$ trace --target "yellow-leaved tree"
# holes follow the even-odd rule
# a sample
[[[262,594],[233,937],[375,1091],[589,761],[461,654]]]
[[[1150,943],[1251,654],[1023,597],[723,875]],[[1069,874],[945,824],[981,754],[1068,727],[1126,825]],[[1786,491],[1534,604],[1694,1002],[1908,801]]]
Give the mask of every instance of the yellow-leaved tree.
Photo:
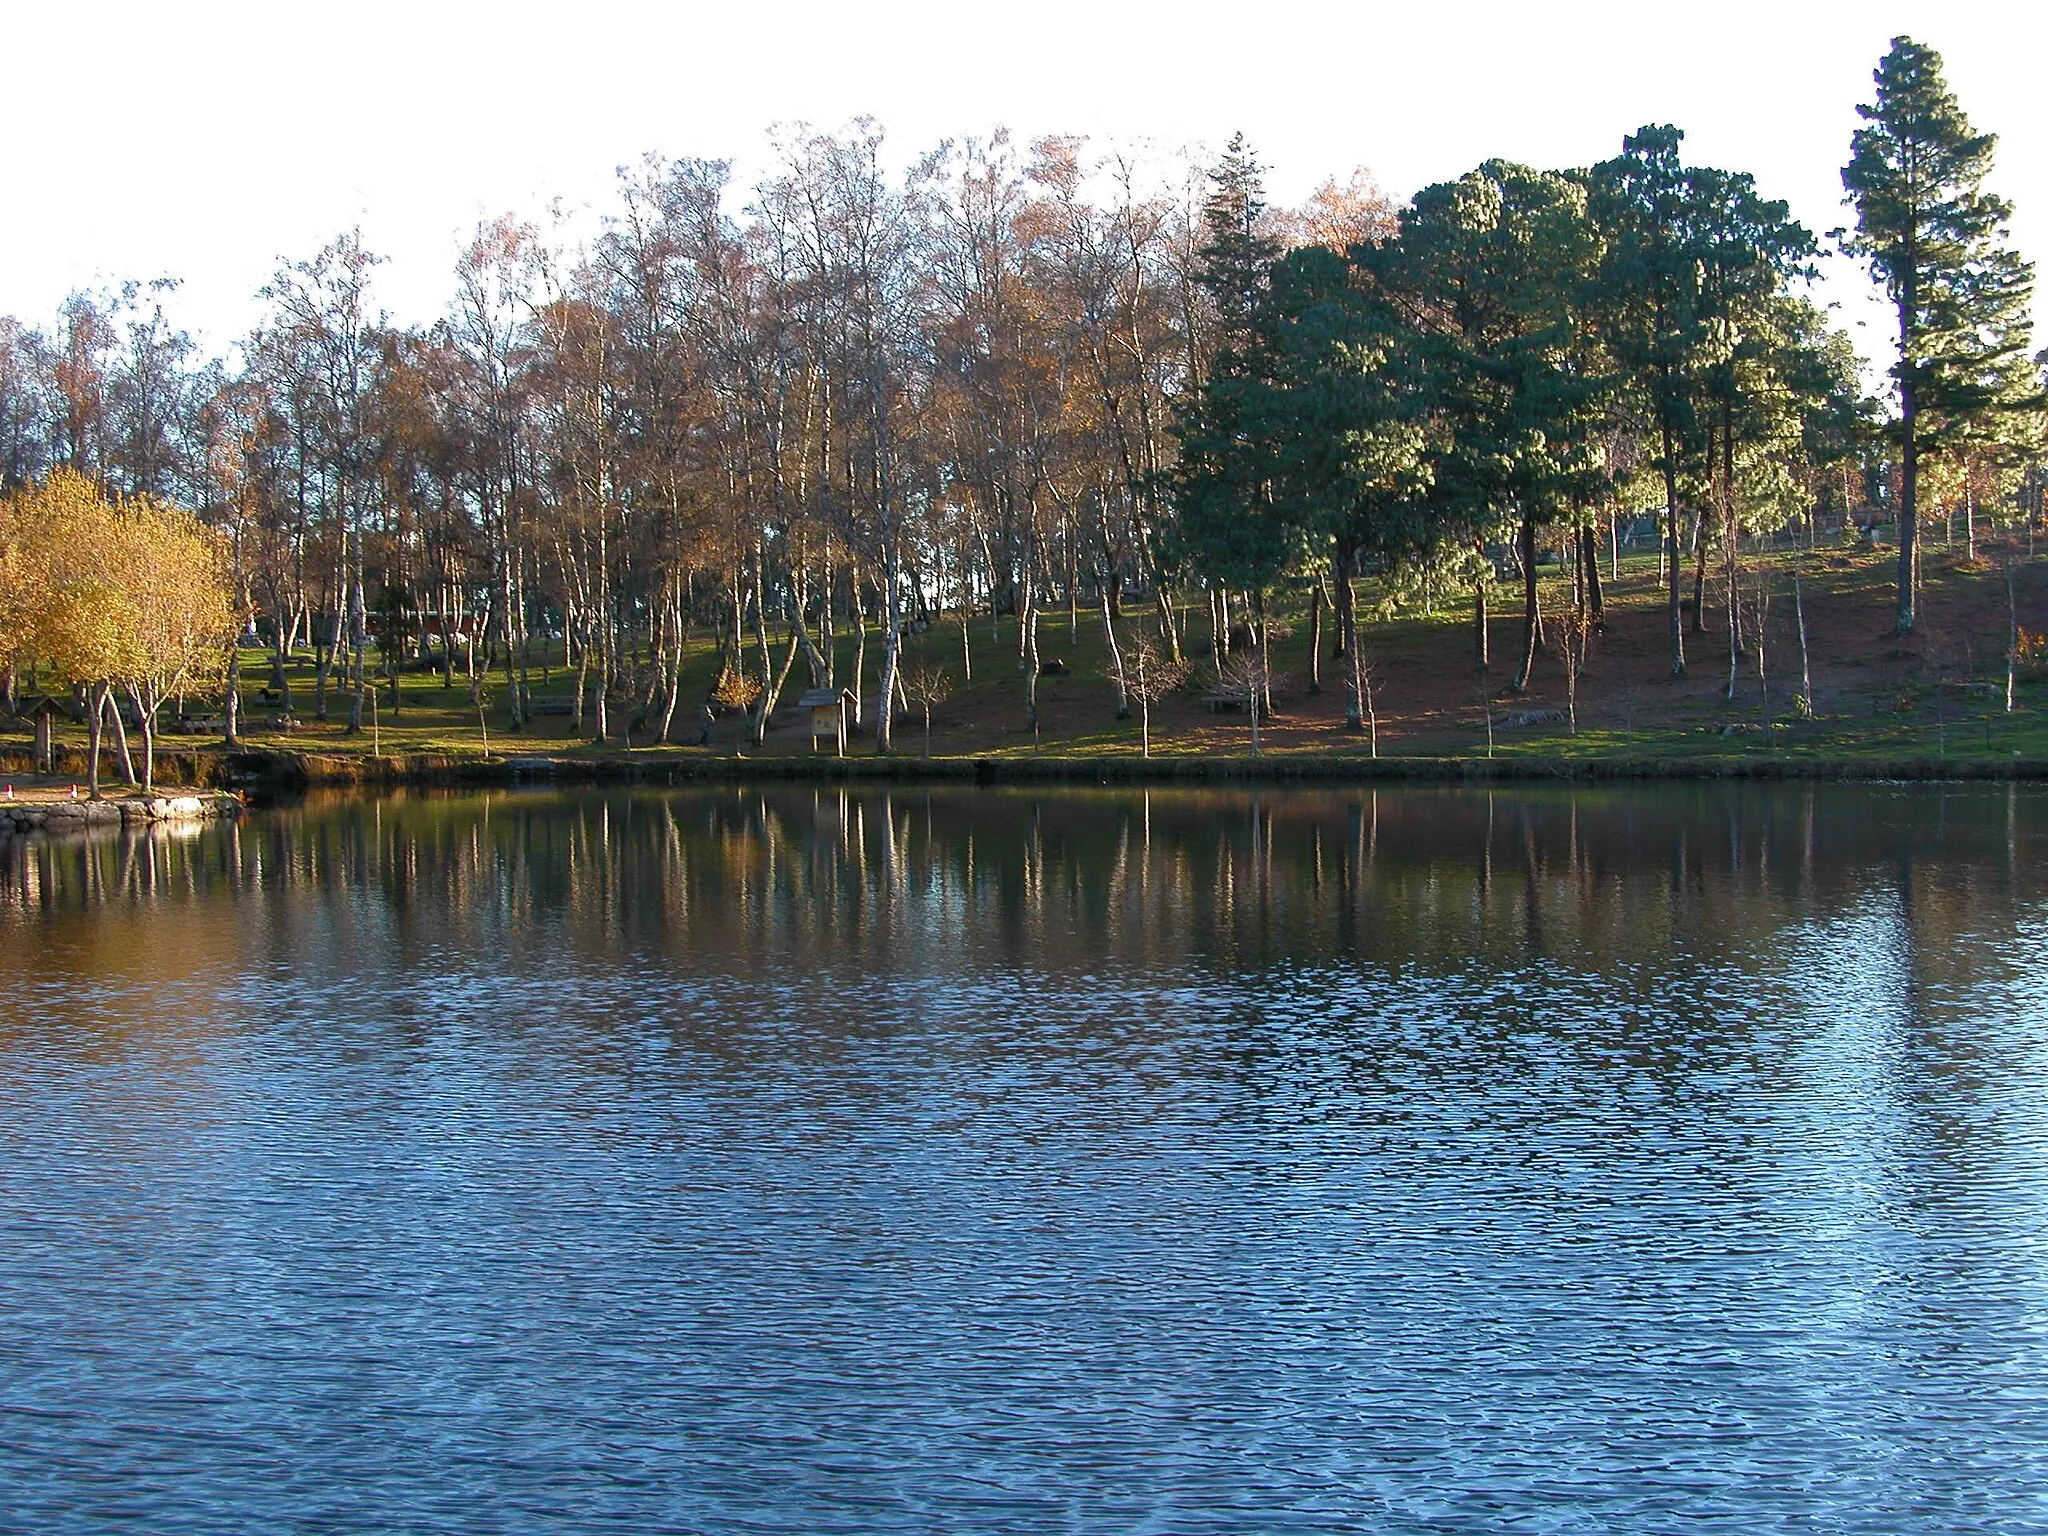
[[[202,686],[220,675],[236,627],[220,538],[187,512],[143,498],[110,504],[90,479],[60,468],[43,483],[17,493],[7,504],[0,572],[0,632],[10,659],[34,661],[85,692],[90,732],[89,789],[97,799],[104,724],[117,686],[128,693],[142,722],[145,742],[144,788],[152,789],[155,727],[163,702],[178,690]]]
[[[79,687],[86,695],[91,737],[88,777],[91,793],[97,799],[104,718],[116,680],[125,666],[129,616],[109,554],[118,539],[113,510],[89,479],[60,468],[41,485],[26,488],[11,498],[8,509],[7,620],[17,659],[48,667],[60,681]]]
[[[238,630],[225,541],[188,511],[146,498],[133,498],[115,507],[117,538],[112,564],[126,603],[129,631],[116,676],[135,706],[144,737],[144,791],[152,790],[157,724],[164,704],[173,695],[218,685],[227,671],[228,649]]]
[[[0,666],[7,672],[7,701],[10,708],[17,707],[17,670],[31,659],[27,653],[22,562],[17,549],[16,518],[13,498],[0,500]]]

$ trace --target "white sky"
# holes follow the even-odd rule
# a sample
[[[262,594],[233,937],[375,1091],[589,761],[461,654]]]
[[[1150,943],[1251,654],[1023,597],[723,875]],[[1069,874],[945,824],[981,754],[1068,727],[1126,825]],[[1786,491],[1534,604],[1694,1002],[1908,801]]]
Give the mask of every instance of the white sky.
[[[351,3],[15,3],[8,18],[0,197],[12,227],[0,250],[0,310],[41,321],[70,287],[166,275],[184,280],[174,317],[222,349],[258,314],[255,293],[283,257],[304,257],[354,223],[384,256],[378,298],[397,320],[424,321],[440,311],[455,255],[480,217],[608,202],[615,167],[648,151],[737,159],[742,180],[758,167],[768,124],[802,119],[826,127],[867,112],[886,125],[896,155],[1004,123],[1022,140],[1047,131],[1216,145],[1241,126],[1269,166],[1274,200],[1297,201],[1325,176],[1364,164],[1397,199],[1494,156],[1545,166],[1583,165],[1616,152],[1624,134],[1655,120],[1686,128],[1688,159],[1747,171],[1819,234],[1845,221],[1838,176],[1871,72],[1893,34],[1905,31],[1944,54],[1949,82],[1977,126],[2001,135],[1997,190],[2015,201],[2021,250],[2048,258],[2048,114],[2042,111],[2048,4],[1717,0],[1710,6],[1615,4],[1170,4],[1027,0],[1015,5],[792,0],[770,6],[560,0],[553,4],[362,0]],[[1846,270],[1829,279],[1866,355],[1882,355],[1884,318]]]

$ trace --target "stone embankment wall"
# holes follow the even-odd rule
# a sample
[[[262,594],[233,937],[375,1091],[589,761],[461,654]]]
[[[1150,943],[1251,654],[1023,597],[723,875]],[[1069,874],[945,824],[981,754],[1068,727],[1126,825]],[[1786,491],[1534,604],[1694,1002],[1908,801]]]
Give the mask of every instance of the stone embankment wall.
[[[238,816],[243,809],[241,801],[233,795],[207,794],[203,795],[142,796],[96,802],[91,800],[42,802],[0,801],[0,834],[36,832],[58,833],[102,826],[144,827],[156,823],[193,822]]]

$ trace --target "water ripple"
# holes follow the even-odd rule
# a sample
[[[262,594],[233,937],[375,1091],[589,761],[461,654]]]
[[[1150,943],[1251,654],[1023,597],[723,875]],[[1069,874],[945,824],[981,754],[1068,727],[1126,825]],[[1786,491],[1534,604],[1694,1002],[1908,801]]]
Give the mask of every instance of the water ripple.
[[[1912,795],[1885,789],[1851,805],[1793,795],[1410,796],[538,796],[310,807],[137,857],[116,843],[0,851],[0,937],[19,964],[0,1008],[0,1520],[33,1532],[1458,1532],[2021,1532],[2048,1523],[2048,897],[2035,874],[2048,805],[2001,791],[1946,795],[1936,830]]]

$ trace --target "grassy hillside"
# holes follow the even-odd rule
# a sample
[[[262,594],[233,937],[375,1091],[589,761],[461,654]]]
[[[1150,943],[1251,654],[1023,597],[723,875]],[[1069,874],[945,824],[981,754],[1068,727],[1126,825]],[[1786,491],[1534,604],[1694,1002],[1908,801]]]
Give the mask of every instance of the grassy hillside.
[[[1745,585],[1770,589],[1761,679],[1753,650],[1739,665],[1735,700],[1727,700],[1728,651],[1724,600],[1710,581],[1704,629],[1687,631],[1688,677],[1670,679],[1656,557],[1633,555],[1608,590],[1607,628],[1592,640],[1573,729],[1565,719],[1565,668],[1554,646],[1539,658],[1527,693],[1509,693],[1522,631],[1516,592],[1497,591],[1490,672],[1475,669],[1471,608],[1375,618],[1365,630],[1383,755],[1730,759],[1777,753],[1838,757],[2048,757],[2048,671],[2021,670],[2014,713],[2005,713],[2006,586],[2002,567],[1936,547],[1926,555],[1923,628],[1904,643],[1891,632],[1893,553],[1842,549],[1776,554],[1746,566]],[[1055,609],[1041,617],[1040,657],[1067,670],[1039,679],[1040,730],[1028,730],[1015,618],[978,616],[970,624],[973,680],[964,679],[959,624],[948,617],[907,643],[907,664],[946,667],[955,691],[934,713],[930,749],[936,755],[1127,755],[1139,750],[1139,721],[1116,719],[1100,614]],[[312,660],[301,656],[291,670],[295,726],[279,729],[267,655],[244,654],[244,738],[250,745],[302,752],[467,753],[521,753],[619,753],[629,725],[635,754],[657,752],[637,701],[613,707],[613,741],[601,746],[570,737],[569,682],[558,645],[537,661],[531,688],[547,711],[515,734],[489,695],[480,718],[461,675],[446,689],[438,672],[403,672],[396,700],[382,688],[374,726],[348,735],[345,698],[330,690],[327,721],[315,719]],[[1335,625],[1326,628],[1322,691],[1311,691],[1307,617],[1289,612],[1274,652],[1278,714],[1261,725],[1261,750],[1275,754],[1368,752],[1368,740],[1343,728],[1342,662],[1330,657]],[[1211,711],[1206,615],[1191,608],[1184,627],[1198,668],[1186,691],[1153,709],[1154,755],[1248,753],[1250,725],[1242,711]],[[757,748],[742,716],[717,720],[711,750],[784,755],[812,750],[797,711],[785,708]],[[692,644],[672,740],[697,751],[697,707],[709,687],[716,646],[706,637]],[[2013,576],[2021,627],[2048,631],[2048,560],[2018,565]],[[1803,589],[1814,708],[1810,719],[1794,715],[1801,665],[1792,597],[1795,572]],[[898,726],[898,752],[926,750],[917,712]],[[1545,608],[1564,608],[1568,579],[1552,568],[1543,577]],[[842,683],[853,677],[854,639],[841,636],[837,662]],[[880,666],[879,636],[869,636],[865,685],[871,694]],[[790,705],[811,679],[800,659],[783,698]],[[0,744],[25,748],[28,728],[10,723]],[[850,750],[872,753],[871,734],[863,731]],[[199,745],[203,738],[166,736],[166,746]],[[60,739],[82,743],[83,729],[69,727]],[[1125,621],[1150,624],[1149,607]]]

